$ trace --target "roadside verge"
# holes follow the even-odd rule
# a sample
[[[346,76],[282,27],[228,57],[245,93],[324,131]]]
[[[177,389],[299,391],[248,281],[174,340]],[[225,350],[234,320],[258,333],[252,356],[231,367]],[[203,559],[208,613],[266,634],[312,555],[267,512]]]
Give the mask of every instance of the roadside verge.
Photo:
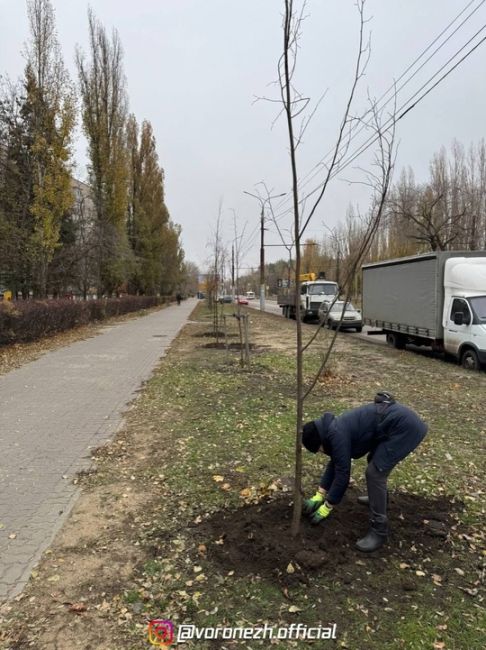
[[[210,316],[201,304],[127,414],[125,427],[113,442],[95,452],[96,471],[81,478],[83,494],[52,548],[47,552],[23,595],[2,607],[1,647],[82,648],[147,648],[147,620],[158,617],[202,627],[337,623],[338,647],[351,648],[471,648],[480,647],[482,606],[480,590],[484,470],[480,464],[484,425],[482,400],[486,378],[432,360],[374,347],[340,336],[333,361],[305,409],[308,420],[327,410],[341,411],[369,400],[379,388],[386,388],[423,415],[431,427],[427,441],[391,476],[393,538],[382,554],[364,558],[352,547],[366,526],[366,511],[358,510],[354,500],[358,487],[363,488],[363,462],[356,463],[353,476],[357,482],[327,527],[312,529],[304,522],[300,538],[291,541],[288,534],[294,419],[293,323],[251,312],[251,369],[241,370],[236,346],[213,345]],[[312,490],[320,472],[322,459],[305,457],[305,487]],[[187,646],[201,648],[234,647],[238,642],[199,641]],[[306,377],[317,366],[319,355],[316,351],[306,363]],[[302,647],[299,641],[274,642],[275,647]],[[253,641],[252,646],[268,647],[268,641]],[[236,344],[236,328],[227,333]]]

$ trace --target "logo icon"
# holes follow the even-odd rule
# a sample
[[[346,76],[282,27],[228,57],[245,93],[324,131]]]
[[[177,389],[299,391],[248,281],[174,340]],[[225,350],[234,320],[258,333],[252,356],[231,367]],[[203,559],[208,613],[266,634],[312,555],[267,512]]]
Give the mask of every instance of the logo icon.
[[[174,625],[170,620],[158,619],[153,619],[149,621],[148,628],[148,641],[154,646],[160,648],[167,648],[174,642]]]

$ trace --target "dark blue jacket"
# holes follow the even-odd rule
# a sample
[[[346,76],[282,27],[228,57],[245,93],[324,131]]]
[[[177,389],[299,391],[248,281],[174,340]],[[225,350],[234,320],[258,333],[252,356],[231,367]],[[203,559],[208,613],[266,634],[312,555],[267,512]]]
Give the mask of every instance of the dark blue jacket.
[[[320,485],[327,491],[327,499],[330,504],[339,504],[348,486],[350,476],[352,459],[361,457],[368,453],[372,454],[373,462],[380,471],[389,471],[399,462],[415,449],[425,436],[427,431],[427,426],[413,410],[397,402],[390,404],[370,404],[353,409],[335,418],[327,413],[314,422],[319,432],[325,453],[330,456],[330,460],[321,478]]]

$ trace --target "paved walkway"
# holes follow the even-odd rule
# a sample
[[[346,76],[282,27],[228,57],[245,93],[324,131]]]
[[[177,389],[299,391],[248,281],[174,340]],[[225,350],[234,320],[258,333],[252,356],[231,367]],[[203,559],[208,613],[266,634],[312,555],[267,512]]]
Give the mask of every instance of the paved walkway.
[[[13,597],[23,589],[33,568],[66,518],[78,495],[78,488],[71,483],[76,472],[90,465],[90,451],[111,438],[121,424],[124,409],[144,380],[148,378],[197,303],[193,299],[124,323],[106,326],[99,335],[48,353],[39,359],[0,377],[0,599]]]

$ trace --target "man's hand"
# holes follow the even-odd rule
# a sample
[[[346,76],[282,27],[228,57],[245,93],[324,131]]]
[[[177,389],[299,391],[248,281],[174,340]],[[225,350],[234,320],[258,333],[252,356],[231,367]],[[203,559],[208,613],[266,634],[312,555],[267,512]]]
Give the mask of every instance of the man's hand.
[[[324,494],[318,491],[314,496],[308,499],[304,500],[303,505],[303,510],[304,514],[310,515],[320,507],[324,501]]]
[[[327,519],[331,513],[333,508],[326,500],[320,507],[316,510],[311,518],[311,524],[316,525]]]

